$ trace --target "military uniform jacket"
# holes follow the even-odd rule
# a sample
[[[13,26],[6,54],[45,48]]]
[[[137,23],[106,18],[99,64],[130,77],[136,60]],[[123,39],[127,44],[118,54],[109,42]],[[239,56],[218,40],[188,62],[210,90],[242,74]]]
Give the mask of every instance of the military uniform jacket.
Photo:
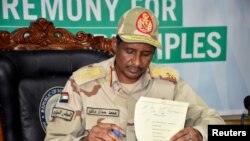
[[[83,137],[87,135],[88,131],[95,125],[96,125],[98,120],[102,120],[102,122],[107,122],[116,124],[121,127],[126,131],[126,141],[136,141],[136,138],[134,128],[134,114],[135,104],[141,96],[165,99],[177,101],[189,102],[185,126],[192,126],[201,132],[204,140],[207,140],[207,124],[224,124],[224,122],[216,111],[209,108],[201,98],[194,92],[192,88],[183,81],[180,77],[178,71],[172,68],[164,67],[155,64],[151,64],[150,67],[141,78],[137,84],[130,90],[126,89],[119,81],[116,73],[114,69],[114,57],[110,59],[103,62],[83,67],[73,73],[67,82],[63,90],[62,95],[53,109],[51,113],[51,119],[48,123],[45,141],[78,141]]]

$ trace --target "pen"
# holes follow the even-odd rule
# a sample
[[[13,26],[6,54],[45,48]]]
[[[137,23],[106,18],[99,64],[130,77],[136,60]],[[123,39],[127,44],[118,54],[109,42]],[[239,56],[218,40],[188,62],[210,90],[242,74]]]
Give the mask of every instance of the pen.
[[[119,131],[114,129],[112,129],[112,131],[115,135],[119,137],[124,138],[127,136],[123,134]]]

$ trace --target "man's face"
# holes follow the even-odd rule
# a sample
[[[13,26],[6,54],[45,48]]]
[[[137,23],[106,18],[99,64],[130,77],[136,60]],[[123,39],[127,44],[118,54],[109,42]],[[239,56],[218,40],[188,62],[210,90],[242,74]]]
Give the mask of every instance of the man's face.
[[[144,43],[133,43],[121,42],[119,46],[116,49],[116,55],[115,68],[120,82],[130,84],[128,83],[133,83],[137,81],[147,69],[150,63],[154,53],[155,49],[154,47],[148,44]]]

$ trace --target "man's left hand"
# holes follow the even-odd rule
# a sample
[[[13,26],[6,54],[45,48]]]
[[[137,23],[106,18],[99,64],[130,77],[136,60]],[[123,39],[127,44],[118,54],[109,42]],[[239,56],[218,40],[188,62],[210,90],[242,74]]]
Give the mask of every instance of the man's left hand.
[[[202,141],[203,139],[203,138],[201,134],[197,129],[190,127],[185,127],[185,128],[176,133],[170,140],[171,141]]]

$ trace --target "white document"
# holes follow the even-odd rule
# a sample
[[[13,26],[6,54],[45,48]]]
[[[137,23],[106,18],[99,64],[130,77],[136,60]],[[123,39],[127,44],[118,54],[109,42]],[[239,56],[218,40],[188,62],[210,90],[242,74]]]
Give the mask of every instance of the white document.
[[[188,107],[188,103],[183,102],[179,102],[154,98],[145,97],[141,97],[136,104],[135,111],[135,119],[134,117],[135,130],[136,136],[138,141],[167,141],[176,133],[180,130],[184,128],[185,120],[187,112]]]

